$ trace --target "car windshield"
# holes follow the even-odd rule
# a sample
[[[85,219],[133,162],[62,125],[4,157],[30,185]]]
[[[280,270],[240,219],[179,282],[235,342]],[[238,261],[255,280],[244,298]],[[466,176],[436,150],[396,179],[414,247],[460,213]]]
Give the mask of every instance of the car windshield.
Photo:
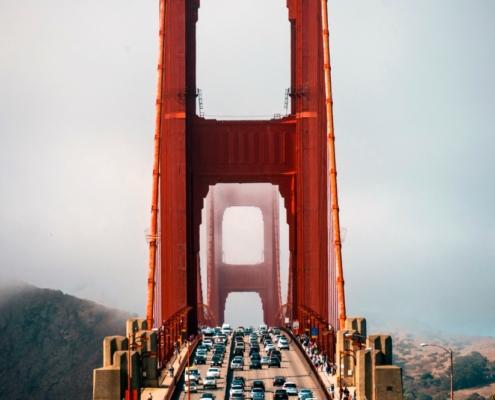
[[[290,388],[296,388],[296,384],[294,383],[286,383],[285,385],[286,389],[287,387]]]

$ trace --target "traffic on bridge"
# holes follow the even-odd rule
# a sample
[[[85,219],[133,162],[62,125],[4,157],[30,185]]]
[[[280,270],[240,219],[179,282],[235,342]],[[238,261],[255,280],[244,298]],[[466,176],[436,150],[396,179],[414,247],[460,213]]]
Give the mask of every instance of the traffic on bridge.
[[[185,368],[172,399],[177,400],[288,400],[289,396],[297,396],[301,400],[314,398],[321,399],[326,398],[306,362],[301,360],[303,356],[289,337],[278,329],[262,326],[258,329],[239,327],[230,333],[230,329],[210,328],[203,328],[204,337],[191,355],[191,365]]]

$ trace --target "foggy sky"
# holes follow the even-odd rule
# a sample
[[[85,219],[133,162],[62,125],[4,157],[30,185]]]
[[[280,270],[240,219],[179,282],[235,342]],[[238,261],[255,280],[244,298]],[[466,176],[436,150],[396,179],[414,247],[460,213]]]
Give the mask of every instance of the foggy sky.
[[[329,2],[332,75],[341,224],[347,231],[343,251],[348,315],[364,315],[375,312],[408,316],[438,328],[456,332],[495,335],[495,293],[492,288],[495,277],[495,137],[492,130],[495,125],[495,3],[490,1],[430,0],[354,0]],[[0,276],[8,276],[144,315],[148,257],[145,233],[150,221],[150,212],[157,55],[158,0],[90,0],[83,2],[55,0],[13,2],[0,0]],[[289,30],[285,0],[201,0],[198,28],[198,85],[202,89],[205,115],[250,117],[284,112],[284,90],[289,87]],[[254,311],[252,324],[259,322],[261,310]]]

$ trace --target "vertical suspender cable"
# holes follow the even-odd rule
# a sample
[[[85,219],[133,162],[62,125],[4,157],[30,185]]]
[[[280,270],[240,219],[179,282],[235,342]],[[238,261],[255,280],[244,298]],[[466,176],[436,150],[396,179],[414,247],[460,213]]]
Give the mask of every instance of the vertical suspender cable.
[[[336,264],[337,289],[338,299],[340,329],[344,329],[346,317],[343,270],[342,261],[340,231],[339,213],[337,189],[337,178],[335,148],[335,141],[333,119],[333,104],[331,88],[331,72],[329,48],[329,37],[327,7],[327,0],[321,0],[322,14],[322,26],[324,54],[324,68],[325,86],[326,104],[327,124],[328,148],[330,163],[330,173],[329,177],[330,181],[331,205],[332,211],[332,226]]]
[[[159,196],[159,163],[161,135],[161,116],[162,112],[163,88],[164,52],[165,10],[165,0],[160,0],[159,11],[159,54],[157,71],[158,75],[156,106],[155,134],[154,141],[154,161],[153,172],[152,195],[150,238],[149,268],[148,273],[148,288],[147,311],[147,317],[148,329],[153,328],[153,315],[155,279],[157,241],[158,200]]]

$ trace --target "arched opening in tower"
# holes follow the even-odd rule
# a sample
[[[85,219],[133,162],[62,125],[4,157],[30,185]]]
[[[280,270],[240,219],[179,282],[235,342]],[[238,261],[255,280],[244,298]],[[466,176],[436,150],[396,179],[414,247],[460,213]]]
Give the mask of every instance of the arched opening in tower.
[[[263,317],[262,301],[260,295],[254,292],[237,292],[233,293],[230,293],[227,298],[225,312],[225,322],[229,323],[233,328],[240,326],[247,327],[252,326],[256,328],[264,322]],[[239,308],[239,304],[249,304],[249,307]]]
[[[285,90],[290,87],[290,24],[288,20],[288,12],[285,1],[277,0],[255,0],[243,1],[208,0],[202,1],[198,13],[198,21],[196,27],[196,63],[197,86],[202,92],[205,118],[228,119],[268,119],[276,114],[285,115]]]
[[[226,209],[223,215],[222,226],[222,259],[225,264],[234,265],[244,265],[261,264],[264,260],[264,242],[263,215],[259,208],[251,206],[234,206]]]
[[[263,316],[261,320],[271,325],[275,323],[281,305],[287,302],[289,279],[289,245],[287,215],[278,187],[267,183],[253,184],[219,184],[211,186],[204,204],[200,237],[201,285],[203,302],[211,308],[219,324],[226,320],[226,302],[230,295],[236,293],[250,293],[261,299],[260,312]],[[230,307],[245,309],[247,303],[252,309],[254,303],[242,296],[234,296]]]

